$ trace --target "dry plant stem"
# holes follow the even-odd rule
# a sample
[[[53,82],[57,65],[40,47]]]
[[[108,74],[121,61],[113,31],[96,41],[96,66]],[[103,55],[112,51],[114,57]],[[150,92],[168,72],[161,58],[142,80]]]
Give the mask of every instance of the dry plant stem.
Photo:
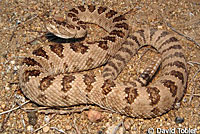
[[[190,104],[191,102],[193,97],[195,96],[199,96],[199,94],[194,94],[195,89],[193,86],[192,91],[190,95],[189,102]],[[197,65],[200,66],[200,63],[199,62],[189,61],[187,63],[192,66],[194,66],[195,63]],[[193,77],[192,78],[192,82],[194,82],[194,80],[197,75],[200,71],[200,67],[195,73]],[[196,87],[196,82],[195,85]]]
[[[24,119],[23,114],[21,114],[21,120],[24,130],[26,129],[26,125]]]
[[[45,124],[41,127],[35,130],[34,132],[36,132],[40,130],[49,124],[54,121],[55,121],[57,120],[52,120],[56,115],[55,113],[50,119],[50,121],[49,122]]]
[[[194,95],[195,88],[193,86],[191,95],[190,97],[189,102],[190,104]],[[192,81],[193,83],[196,76],[200,71],[200,67],[195,73],[193,77],[192,76]],[[196,87],[196,83],[195,81],[195,85]]]
[[[81,133],[78,128],[76,124],[76,119],[75,116],[73,121],[75,129],[77,134],[81,134]]]
[[[4,120],[3,120],[0,130],[0,132],[3,132],[4,130],[4,126],[8,119],[9,119],[11,113],[10,111]],[[16,101],[13,101],[12,104],[12,108],[11,109],[15,107],[15,103],[14,102]],[[0,115],[1,115],[1,114],[0,113]]]
[[[180,35],[181,36],[185,37],[186,39],[192,42],[198,46],[199,48],[200,46],[200,44],[195,41],[195,40],[190,37],[183,34],[179,32],[174,28],[170,25],[172,24],[166,23],[169,28],[173,31]]]
[[[8,114],[4,120],[3,120],[0,130],[0,132],[3,132],[4,130],[4,126],[7,121],[8,120],[11,113],[12,112],[8,113]]]
[[[6,111],[0,113],[0,115],[6,114],[11,112],[20,108],[24,105],[30,102],[30,100],[29,100],[25,102],[19,106]]]
[[[13,27],[12,27],[8,29],[14,28],[14,29],[10,38],[9,41],[13,41],[12,40],[15,35],[15,33],[18,27],[22,26],[20,24],[25,24],[26,23],[38,17],[38,15],[36,15],[31,18],[23,22],[21,22],[21,23],[16,25]]]
[[[125,126],[123,125],[124,121],[125,120],[122,121],[116,126],[112,132],[112,134],[117,134],[117,132],[121,126]]]
[[[193,94],[193,96],[195,96],[200,97],[200,94]],[[190,96],[192,94],[187,94],[185,95]]]
[[[200,63],[198,62],[192,61],[188,61],[188,64],[193,65],[191,66],[195,66],[192,64],[195,64],[200,65]]]
[[[64,134],[68,134],[65,132],[61,129],[55,128],[57,127],[49,127],[52,129]]]

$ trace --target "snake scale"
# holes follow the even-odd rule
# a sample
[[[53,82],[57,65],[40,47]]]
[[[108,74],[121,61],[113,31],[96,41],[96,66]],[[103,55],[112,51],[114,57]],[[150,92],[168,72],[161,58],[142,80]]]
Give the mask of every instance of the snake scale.
[[[40,46],[32,51],[23,59],[19,74],[20,86],[25,96],[34,102],[41,105],[51,107],[79,105],[82,104],[95,104],[101,107],[109,109],[131,117],[146,118],[152,118],[163,114],[172,109],[176,103],[180,101],[186,91],[187,75],[187,70],[185,57],[182,48],[181,44],[173,35],[166,31],[150,28],[141,29],[136,31],[131,31],[126,18],[117,12],[104,6],[86,5],[81,5],[71,9],[61,17],[57,16],[50,18],[46,23],[46,28],[55,35],[62,38],[80,38],[86,36],[86,23],[93,23],[98,25],[107,31],[106,35],[98,40],[86,43],[82,42],[62,43],[49,42],[49,44],[42,47]],[[155,58],[150,65],[146,67],[137,80],[132,81],[125,84],[120,83],[115,80],[118,75],[123,69],[126,64],[136,52],[138,48],[147,44],[154,47],[161,54],[161,58]],[[106,63],[101,75],[94,75],[91,69],[101,66]],[[159,66],[161,70],[161,76],[154,82],[149,83]]]

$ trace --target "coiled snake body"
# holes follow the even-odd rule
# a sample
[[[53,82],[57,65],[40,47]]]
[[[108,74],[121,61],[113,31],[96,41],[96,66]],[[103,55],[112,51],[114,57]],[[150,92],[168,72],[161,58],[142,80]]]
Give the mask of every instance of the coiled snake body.
[[[79,38],[86,35],[85,27],[85,23],[88,22],[97,24],[108,32],[105,36],[98,40],[90,43],[76,42],[67,44],[61,43],[55,43],[49,42],[49,46],[39,47],[31,52],[23,59],[21,68],[19,73],[20,85],[23,92],[29,99],[41,105],[53,107],[54,106],[68,106],[82,104],[95,104],[128,116],[144,118],[149,118],[161,115],[173,108],[175,103],[180,101],[186,91],[187,73],[185,57],[180,42],[171,34],[163,30],[151,29],[143,29],[129,33],[130,29],[126,18],[115,11],[102,6],[87,5],[83,6],[78,6],[73,8],[62,17],[55,17],[51,19],[46,23],[47,29],[58,37],[67,38]],[[115,78],[121,71],[125,65],[136,52],[136,49],[145,44],[151,45],[157,49],[162,58],[156,58],[144,71],[137,80],[125,84],[116,82]],[[102,65],[106,63],[102,75],[95,75],[89,71],[88,73],[83,73],[79,71],[88,70]],[[161,75],[156,81],[148,85],[146,85],[158,68],[162,61]]]

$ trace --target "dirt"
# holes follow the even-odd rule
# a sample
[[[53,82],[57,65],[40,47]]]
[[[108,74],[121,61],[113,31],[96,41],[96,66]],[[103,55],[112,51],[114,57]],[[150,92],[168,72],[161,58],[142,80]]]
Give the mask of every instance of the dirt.
[[[19,84],[18,71],[20,67],[20,61],[26,54],[28,50],[42,44],[44,36],[47,31],[44,25],[45,18],[54,10],[61,9],[66,10],[79,4],[84,4],[81,0],[74,1],[60,0],[39,0],[35,1],[25,0],[0,0],[0,76],[0,133],[4,134],[29,133],[39,133],[59,134],[61,133],[72,134],[139,134],[150,133],[154,128],[154,132],[163,130],[172,132],[193,133],[193,132],[200,133],[200,0],[181,0],[183,1],[173,0],[169,1],[157,0],[150,1],[146,0],[141,1],[119,0],[105,1],[107,0],[95,1],[85,1],[86,4],[91,4],[104,5],[124,14],[132,9],[134,9],[126,15],[132,28],[152,27],[172,31],[181,42],[184,49],[188,64],[188,70],[189,74],[187,92],[180,104],[177,104],[176,108],[159,117],[148,119],[136,119],[124,116],[101,109],[96,106],[85,106],[100,112],[96,114],[101,118],[96,122],[88,118],[88,108],[80,108],[77,111],[73,110],[67,114],[62,115],[55,113],[47,114],[27,109],[38,109],[36,105],[30,102],[22,106],[20,106],[28,101],[24,96],[20,89]],[[119,80],[126,81],[135,78],[146,63],[154,54],[148,52],[144,54],[145,49],[139,52],[130,62],[119,77]],[[101,36],[103,32],[95,32],[101,29],[93,25],[89,27],[89,38]],[[11,110],[10,113],[5,111]]]

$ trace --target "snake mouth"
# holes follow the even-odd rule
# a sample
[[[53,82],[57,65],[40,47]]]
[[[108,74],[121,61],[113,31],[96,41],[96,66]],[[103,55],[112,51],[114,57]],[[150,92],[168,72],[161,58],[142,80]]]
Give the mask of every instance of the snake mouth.
[[[46,27],[49,32],[54,34],[55,36],[66,39],[73,38],[75,38],[77,33],[76,32],[75,30],[70,30],[66,28],[62,27],[56,27],[56,26],[51,24],[47,24]]]

